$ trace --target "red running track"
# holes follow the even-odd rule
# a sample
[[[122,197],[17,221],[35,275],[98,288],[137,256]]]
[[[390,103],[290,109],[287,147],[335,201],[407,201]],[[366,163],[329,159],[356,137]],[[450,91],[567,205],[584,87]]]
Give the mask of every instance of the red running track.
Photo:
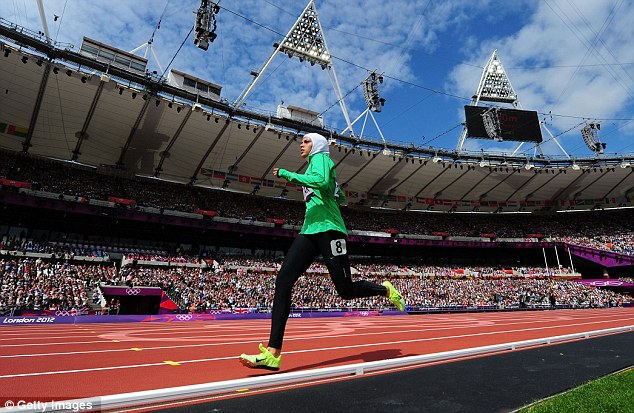
[[[239,364],[237,357],[242,353],[258,353],[257,344],[267,340],[270,320],[244,320],[239,321],[182,322],[174,323],[126,323],[39,326],[29,325],[0,327],[0,387],[3,399],[56,400],[83,398],[245,378],[274,373],[248,369]],[[634,325],[634,308],[609,309],[536,311],[495,313],[475,313],[308,319],[290,319],[287,327],[281,373],[455,350],[621,327]]]

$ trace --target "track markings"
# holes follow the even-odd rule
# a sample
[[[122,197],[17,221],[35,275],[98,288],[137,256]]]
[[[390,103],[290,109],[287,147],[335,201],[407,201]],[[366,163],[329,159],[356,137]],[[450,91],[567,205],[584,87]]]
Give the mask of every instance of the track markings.
[[[429,332],[438,332],[442,330],[447,330],[456,332],[462,329],[482,328],[482,326],[452,326],[434,327],[430,325],[425,325],[421,328],[409,329],[401,329],[418,323],[398,323],[399,330],[369,332],[360,324],[359,328],[367,331],[362,332],[357,329],[351,334],[343,334],[335,329],[327,332],[318,328],[310,335],[303,334],[299,335],[294,334],[293,330],[289,329],[286,340],[292,341],[315,340],[354,337],[384,336],[389,334],[398,335]],[[185,348],[212,347],[227,345],[236,345],[258,343],[260,334],[245,335],[239,341],[235,339],[242,335],[233,336],[234,340],[227,341],[225,335],[215,339],[208,337],[206,343],[165,346],[143,347],[144,350],[164,350]],[[502,334],[514,332],[521,332],[546,329],[554,329],[587,325],[598,324],[614,320],[603,317],[599,320],[583,323],[567,323],[559,325],[543,326],[521,329],[501,330],[476,334],[466,334],[445,336],[427,337],[426,340],[437,340],[485,335]],[[129,348],[90,350],[80,351],[0,355],[0,358],[52,356],[129,351]],[[77,344],[118,343],[122,340],[115,339],[104,341],[56,343],[47,344],[61,344],[72,345]],[[149,338],[118,336],[125,341],[155,341]],[[515,323],[511,322],[495,324],[498,327],[506,327],[516,324],[523,324],[544,323],[534,321]],[[21,344],[5,345],[2,347],[22,347],[47,345],[44,343],[37,344]],[[633,317],[623,317],[622,321],[634,321]],[[183,341],[183,337],[174,337],[175,340]],[[587,317],[586,320],[599,317]],[[112,335],[107,333],[104,338]]]
[[[257,338],[268,332],[269,319],[233,322],[225,321],[180,324],[172,329],[165,322],[155,326],[146,324],[98,326],[99,338],[107,340],[76,343],[69,340],[65,343],[3,344],[1,348],[21,346],[23,354],[11,355],[6,353],[0,357],[9,360],[15,357],[29,357],[28,363],[19,363],[9,370],[11,374],[0,375],[0,379],[9,379],[23,377],[31,377],[81,373],[91,374],[95,377],[103,377],[97,372],[141,368],[137,376],[148,374],[168,377],[168,371],[148,368],[186,365],[198,370],[202,363],[235,360],[236,346],[260,342]],[[598,310],[577,310],[556,312],[504,313],[469,315],[400,316],[345,319],[291,319],[286,340],[295,342],[293,351],[285,351],[286,355],[313,354],[316,359],[333,359],[337,356],[327,352],[366,349],[375,350],[409,344],[438,342],[451,347],[452,340],[474,339],[466,346],[473,345],[478,338],[487,337],[492,343],[511,339],[505,335],[519,335],[524,334],[545,336],[566,329],[580,332],[592,330],[597,324],[602,328],[606,325],[634,325],[634,312],[630,309],[602,309]],[[41,365],[42,372],[24,372],[26,368],[38,366],[38,356],[89,354],[96,356],[76,360],[77,369],[59,370],[57,363],[48,367]],[[170,331],[174,340],[183,340],[179,335],[190,337],[194,331],[202,331],[206,342],[164,346],[149,347],[144,343],[168,341],[165,337],[157,338],[150,335],[163,335]],[[77,344],[88,344],[92,346],[83,351],[69,351],[35,354],[27,352],[28,346],[64,344],[64,351]],[[127,365],[107,366],[110,356],[99,357],[98,353],[127,352],[145,352]],[[184,349],[208,347],[215,352],[194,360],[180,359],[184,353],[179,356],[171,349]],[[126,342],[114,348],[99,350],[105,344],[117,343]],[[421,345],[413,352],[425,354],[425,345]],[[29,329],[27,334],[33,336],[44,330]],[[164,350],[161,354],[145,353],[151,350]],[[22,337],[13,337],[13,343],[19,343]],[[370,342],[376,337],[383,342]],[[82,334],[84,329],[74,329]],[[202,358],[212,354],[214,358]],[[354,344],[361,339],[363,344]],[[138,346],[129,348],[130,343]]]
[[[489,335],[497,335],[511,333],[517,333],[535,330],[543,330],[547,328],[533,328],[529,329],[524,329],[501,331],[482,333],[437,337],[382,342],[330,347],[304,349],[284,352],[285,355],[296,354],[313,353],[373,347],[379,347],[410,343],[420,343],[432,341],[471,337],[479,337]],[[224,360],[232,360],[236,358],[235,354],[230,356],[188,360],[182,360],[178,362],[170,361],[164,361],[161,363],[154,363],[91,368],[60,371],[51,371],[28,373],[4,375],[0,375],[0,379],[9,378],[25,377],[43,375],[50,375],[74,373],[87,372],[98,372],[96,371],[161,366],[166,364],[175,365],[208,362]],[[597,324],[598,322],[590,323],[579,323],[575,325],[582,325]],[[557,326],[562,328],[566,326]]]
[[[169,365],[172,366],[178,366],[182,365],[180,363],[169,360],[165,360],[167,361],[163,361],[164,363]]]

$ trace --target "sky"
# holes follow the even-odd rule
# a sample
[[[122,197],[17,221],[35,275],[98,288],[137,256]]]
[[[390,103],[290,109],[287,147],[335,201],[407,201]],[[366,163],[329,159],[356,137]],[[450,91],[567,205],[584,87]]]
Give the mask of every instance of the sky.
[[[379,128],[366,114],[353,125],[356,136],[381,142],[381,133],[389,143],[456,150],[465,118],[464,106],[470,104],[488,60],[495,50],[524,110],[535,110],[543,124],[541,150],[550,157],[594,157],[584,143],[579,129],[592,121],[600,124],[599,140],[606,144],[606,155],[634,154],[634,0],[315,0],[315,4],[350,120],[356,119],[366,108],[361,85],[371,71],[383,74],[384,82],[378,86],[381,97],[387,100],[380,113],[373,113]],[[148,54],[150,71],[173,68],[222,86],[221,96],[233,103],[252,80],[250,72],[261,68],[308,4],[307,0],[220,0],[215,40],[206,51],[195,47],[191,31],[200,0],[112,0],[105,2],[78,0],[42,0],[50,37],[57,42],[71,43],[77,52],[85,36],[130,52],[142,46],[136,53],[143,56],[150,41],[158,63]],[[321,68],[278,53],[246,100],[246,109],[275,115],[278,104],[299,106],[321,113],[328,128],[340,131],[347,126],[330,77]],[[1,14],[4,19],[35,31],[44,30],[36,0],[6,0]],[[467,138],[463,151],[535,155],[537,148],[527,143],[517,150],[519,143]]]

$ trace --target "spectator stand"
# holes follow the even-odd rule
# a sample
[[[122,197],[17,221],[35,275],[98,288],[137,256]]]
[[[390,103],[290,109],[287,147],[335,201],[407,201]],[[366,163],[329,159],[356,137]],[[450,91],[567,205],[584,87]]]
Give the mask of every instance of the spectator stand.
[[[4,257],[0,267],[0,309],[20,309],[20,314],[56,314],[85,313],[92,289],[93,302],[100,309],[89,314],[112,313],[117,307],[116,302],[122,294],[139,295],[144,288],[162,292],[160,311],[169,312],[179,311],[197,313],[268,313],[271,309],[275,278],[280,263],[276,259],[236,258],[225,258],[222,263],[208,268],[180,266],[124,266],[119,272],[115,266],[86,262],[80,264],[24,257]],[[406,296],[410,312],[469,311],[502,311],[532,309],[607,307],[632,305],[631,293],[588,285],[553,276],[544,268],[523,267],[510,270],[475,267],[424,266],[413,263],[408,265],[352,263],[357,272],[354,276],[379,282],[388,278]],[[336,293],[323,264],[317,263],[297,281],[292,300],[293,312],[366,311],[382,311],[391,309],[389,302],[380,296],[348,301],[341,300]],[[94,289],[98,285],[103,289],[117,286],[119,294],[95,294]]]
[[[110,262],[110,255],[103,246],[69,243],[60,243],[56,242],[44,243],[40,243],[24,238],[14,238],[4,235],[0,243],[0,255],[5,256],[12,256],[64,260],[99,263]]]
[[[280,229],[296,230],[303,220],[303,206],[301,202],[268,198],[202,187],[190,187],[158,180],[123,174],[112,175],[112,171],[56,161],[4,151],[0,151],[0,158],[4,160],[0,173],[2,192],[17,192],[30,197],[43,197],[70,203],[102,208],[124,208],[146,214],[159,214],[194,220],[209,219],[222,223],[236,223],[253,226],[274,227],[283,221]],[[628,224],[634,221],[634,210],[601,211],[521,217],[505,214],[433,214],[414,211],[384,211],[353,206],[342,208],[352,236],[413,240],[496,243],[551,241],[581,246],[625,256],[634,254],[634,232]],[[271,217],[271,211],[276,211],[276,217]]]
[[[101,314],[100,299],[98,289],[99,282],[112,277],[116,272],[116,267],[106,264],[89,261],[83,262],[23,256],[9,255],[0,257],[0,308],[4,312],[10,311],[15,315],[64,315]]]
[[[176,255],[162,254],[158,252],[151,253],[149,252],[134,252],[124,254],[122,258],[121,265],[122,267],[126,267],[138,265],[143,266],[174,267],[205,268],[211,265],[207,260],[202,260],[198,257],[182,255]]]

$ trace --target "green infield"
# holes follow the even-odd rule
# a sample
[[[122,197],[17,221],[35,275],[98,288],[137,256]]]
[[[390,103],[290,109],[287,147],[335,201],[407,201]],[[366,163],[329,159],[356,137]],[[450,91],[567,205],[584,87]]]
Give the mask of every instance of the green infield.
[[[569,412],[580,413],[634,413],[634,366],[629,368],[587,383],[561,394],[534,403],[519,410],[518,413],[565,413]]]

